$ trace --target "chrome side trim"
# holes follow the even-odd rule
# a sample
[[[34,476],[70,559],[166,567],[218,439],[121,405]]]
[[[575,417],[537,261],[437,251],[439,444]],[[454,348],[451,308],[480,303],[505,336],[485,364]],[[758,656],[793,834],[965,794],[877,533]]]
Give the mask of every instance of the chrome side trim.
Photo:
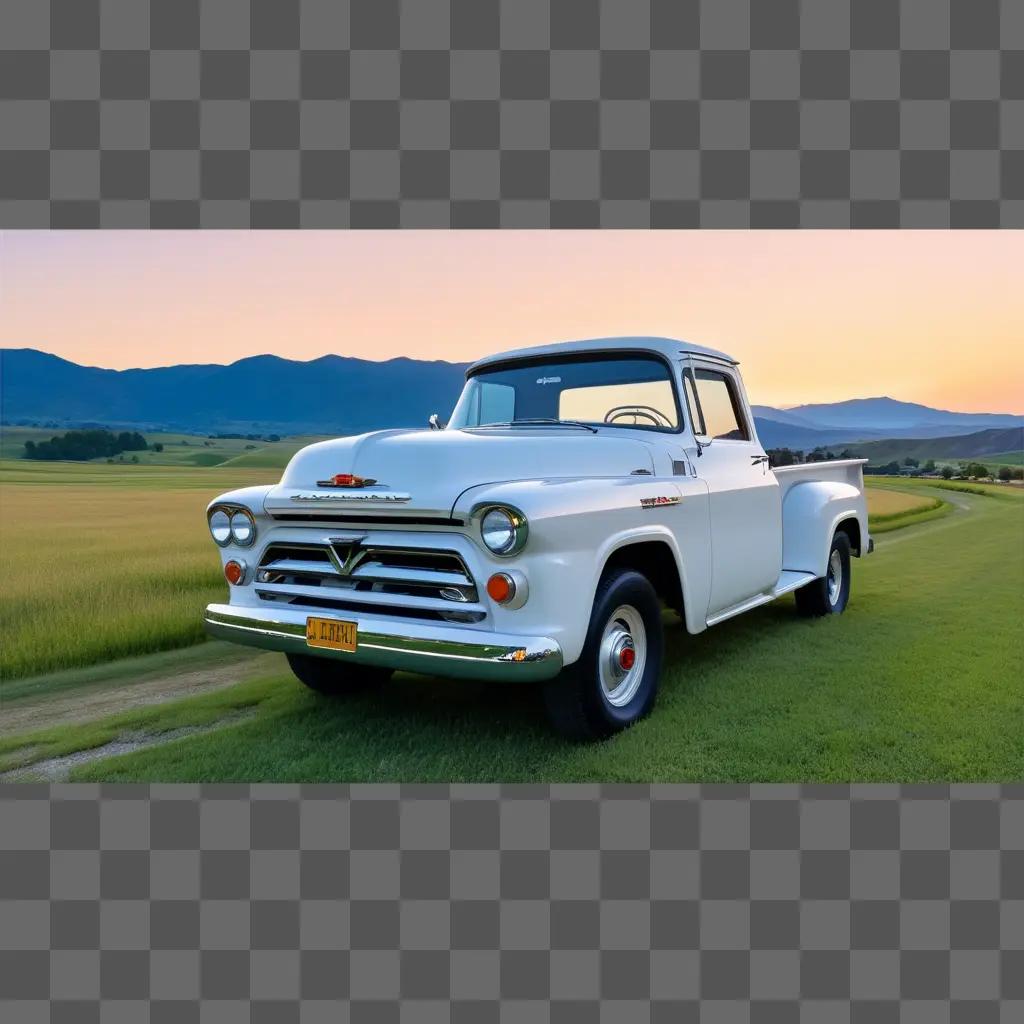
[[[531,681],[549,679],[561,670],[564,661],[558,642],[546,637],[523,637],[448,626],[397,624],[364,616],[360,613],[316,616],[356,621],[359,629],[357,651],[350,652],[308,648],[305,638],[306,613],[282,614],[274,611],[213,603],[206,608],[204,624],[209,635],[229,641],[289,653],[300,653],[424,674],[497,681],[508,680]]]
[[[411,499],[411,494],[404,492],[378,491],[370,491],[345,494],[334,492],[330,493],[312,492],[300,492],[291,495],[289,500],[293,502],[313,502],[330,501],[360,503],[372,502],[391,503],[408,503]]]

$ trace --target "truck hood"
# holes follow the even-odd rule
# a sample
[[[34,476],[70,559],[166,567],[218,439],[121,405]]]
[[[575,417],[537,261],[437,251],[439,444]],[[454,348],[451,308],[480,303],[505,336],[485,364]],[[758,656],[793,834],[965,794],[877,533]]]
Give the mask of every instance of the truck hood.
[[[449,516],[458,497],[466,489],[484,484],[524,480],[627,476],[637,470],[654,471],[649,446],[636,438],[608,436],[564,428],[527,429],[472,431],[389,430],[317,443],[300,450],[291,460],[279,485],[270,491],[264,504],[268,511],[298,513],[372,511],[376,514]],[[329,487],[322,484],[343,473],[375,481],[372,485],[348,488]]]

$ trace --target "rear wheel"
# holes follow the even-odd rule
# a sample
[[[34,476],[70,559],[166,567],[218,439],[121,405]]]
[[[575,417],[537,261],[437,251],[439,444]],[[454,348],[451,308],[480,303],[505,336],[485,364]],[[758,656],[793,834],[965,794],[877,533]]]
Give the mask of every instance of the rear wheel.
[[[338,696],[366,691],[382,684],[390,678],[393,670],[384,668],[342,662],[306,654],[288,653],[286,656],[290,667],[297,678],[310,689],[325,695]]]
[[[795,593],[797,607],[802,616],[819,617],[831,614],[841,614],[846,608],[849,597],[851,577],[851,551],[849,539],[845,532],[837,532],[833,537],[825,575],[798,589]]]
[[[578,661],[565,669],[545,686],[545,702],[550,720],[560,733],[574,739],[597,739],[609,736],[632,725],[650,711],[655,701],[661,666],[663,646],[661,604],[651,583],[641,574],[631,570],[615,570],[605,575],[598,587],[584,648]]]

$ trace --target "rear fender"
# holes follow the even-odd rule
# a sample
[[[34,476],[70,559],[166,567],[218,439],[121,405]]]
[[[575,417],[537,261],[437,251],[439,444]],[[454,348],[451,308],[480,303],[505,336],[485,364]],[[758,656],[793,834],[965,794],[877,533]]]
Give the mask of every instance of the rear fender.
[[[833,536],[839,524],[848,519],[856,520],[861,538],[868,537],[866,502],[863,492],[850,484],[833,481],[808,481],[791,487],[783,500],[783,570],[810,573],[817,577],[824,576]]]

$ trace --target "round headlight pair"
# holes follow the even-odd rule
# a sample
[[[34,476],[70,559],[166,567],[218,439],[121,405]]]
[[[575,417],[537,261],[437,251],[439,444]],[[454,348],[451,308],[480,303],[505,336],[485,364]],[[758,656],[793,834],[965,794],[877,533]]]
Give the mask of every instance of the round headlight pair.
[[[232,542],[239,546],[248,547],[254,542],[256,535],[255,521],[251,513],[244,509],[216,508],[209,516],[209,528],[214,541],[221,546],[226,546]]]
[[[504,556],[516,555],[525,546],[528,533],[528,525],[525,516],[516,509],[505,506],[492,506],[484,511],[480,523],[481,537],[485,546],[494,554]]]

